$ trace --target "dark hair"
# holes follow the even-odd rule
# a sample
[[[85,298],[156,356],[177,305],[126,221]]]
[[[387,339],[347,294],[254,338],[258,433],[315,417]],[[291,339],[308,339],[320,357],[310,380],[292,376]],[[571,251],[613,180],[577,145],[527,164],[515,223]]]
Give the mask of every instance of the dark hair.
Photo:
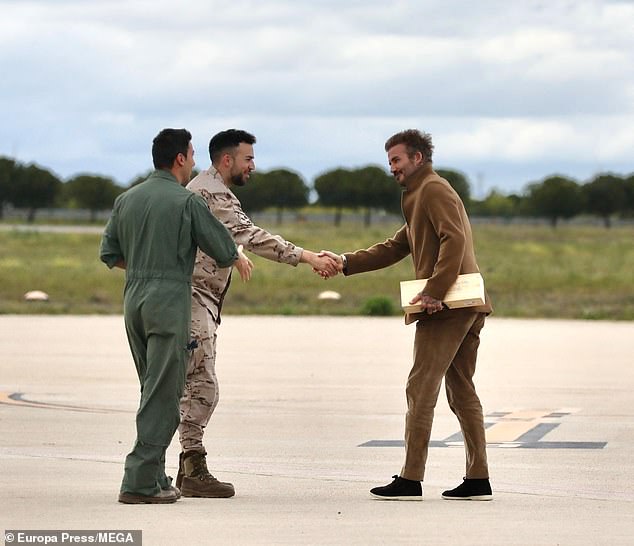
[[[255,144],[256,140],[255,136],[243,130],[229,129],[218,133],[212,137],[209,143],[209,153],[212,164],[216,164],[222,156],[229,149],[237,148],[242,143],[251,144]]]
[[[411,158],[416,152],[421,152],[422,155],[425,162],[432,163],[432,156],[434,147],[432,143],[431,135],[414,129],[410,129],[397,133],[389,138],[385,144],[385,150],[386,152],[393,147],[399,144],[404,144],[407,148],[408,154]]]
[[[188,150],[192,137],[191,133],[185,129],[177,129],[165,128],[153,140],[152,152],[153,164],[156,169],[171,169],[178,154],[182,154],[187,156]]]

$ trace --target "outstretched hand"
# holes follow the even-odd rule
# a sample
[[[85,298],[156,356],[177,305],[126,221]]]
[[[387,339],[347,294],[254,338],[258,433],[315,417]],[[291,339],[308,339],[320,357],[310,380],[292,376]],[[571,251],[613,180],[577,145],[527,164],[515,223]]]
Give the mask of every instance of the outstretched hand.
[[[301,261],[312,266],[314,272],[325,278],[329,278],[336,275],[338,271],[338,266],[336,260],[329,256],[322,253],[317,254],[311,251],[303,250]]]
[[[322,258],[327,258],[331,260],[334,264],[334,270],[330,268],[327,272],[314,271],[321,275],[325,279],[327,279],[335,276],[343,271],[343,260],[342,256],[333,252],[325,250],[321,250],[318,256]]]

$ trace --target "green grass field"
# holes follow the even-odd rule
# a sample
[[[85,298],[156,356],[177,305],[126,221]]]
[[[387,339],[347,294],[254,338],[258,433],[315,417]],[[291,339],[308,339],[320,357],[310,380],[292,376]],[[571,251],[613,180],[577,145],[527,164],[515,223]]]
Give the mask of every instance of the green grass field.
[[[477,224],[474,228],[478,259],[497,317],[550,317],[591,319],[634,320],[634,226],[609,229],[591,226],[561,226],[555,230],[545,226]],[[121,313],[124,272],[108,270],[98,259],[99,236],[90,234],[66,234],[8,231],[0,231],[0,313]],[[361,315],[368,300],[378,297],[391,301],[394,314],[399,314],[399,281],[414,278],[409,258],[388,269],[347,278],[339,277],[326,281],[319,278],[305,264],[295,268],[265,260],[252,255],[255,266],[253,279],[246,285],[235,275],[223,312],[231,314],[344,315]],[[279,227],[262,225],[301,246],[314,250],[325,248],[340,252],[364,247],[392,235],[398,226],[377,226],[366,229],[359,225],[343,225],[339,228],[311,221],[299,223],[289,222]],[[24,293],[36,289],[49,293],[50,301],[45,303],[24,302]],[[322,290],[335,290],[341,294],[340,301],[321,301],[316,298]]]

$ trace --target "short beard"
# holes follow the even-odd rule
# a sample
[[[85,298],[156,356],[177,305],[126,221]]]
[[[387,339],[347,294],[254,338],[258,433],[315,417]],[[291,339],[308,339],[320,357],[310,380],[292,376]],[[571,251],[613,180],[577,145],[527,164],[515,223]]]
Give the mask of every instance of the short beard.
[[[242,174],[237,174],[239,175],[233,175],[230,180],[231,184],[237,186],[241,187],[246,185],[246,179],[245,181]]]

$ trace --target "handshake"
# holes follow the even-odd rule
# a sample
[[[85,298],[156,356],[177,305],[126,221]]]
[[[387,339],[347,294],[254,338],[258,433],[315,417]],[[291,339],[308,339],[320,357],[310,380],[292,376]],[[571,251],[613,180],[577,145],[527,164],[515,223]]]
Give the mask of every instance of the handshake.
[[[329,251],[322,250],[321,252],[317,253],[307,250],[303,250],[299,263],[306,263],[310,265],[315,273],[319,275],[324,279],[328,279],[335,276],[343,270],[343,260],[342,256]],[[243,245],[238,245],[238,258],[234,264],[244,282],[250,280],[254,266],[252,262],[243,252]]]
[[[343,255],[336,254],[330,251],[323,250],[317,253],[304,250],[303,256],[301,261],[308,263],[313,267],[313,271],[324,279],[328,279],[335,276],[339,273],[343,272],[344,266],[344,259]],[[420,312],[424,312],[431,314],[441,311],[444,307],[443,302],[421,292],[419,292],[409,301],[410,305],[420,305]]]
[[[343,271],[344,262],[342,255],[336,254],[330,251],[323,250],[318,253],[304,250],[302,260],[312,266],[314,272],[324,279],[332,278]]]

